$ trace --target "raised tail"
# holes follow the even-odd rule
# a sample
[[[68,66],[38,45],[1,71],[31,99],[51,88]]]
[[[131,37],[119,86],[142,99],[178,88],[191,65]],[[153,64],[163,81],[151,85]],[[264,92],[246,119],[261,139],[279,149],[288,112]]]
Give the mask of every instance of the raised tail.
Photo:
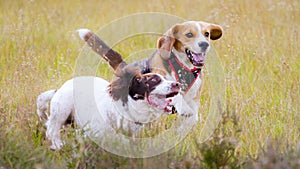
[[[94,33],[88,29],[80,29],[76,31],[79,33],[80,38],[84,40],[92,49],[95,52],[101,56],[107,61],[108,61],[110,66],[115,70],[119,67],[123,68],[123,67],[127,65],[127,63],[123,60],[121,55],[117,52],[112,49],[102,40]]]
[[[48,119],[48,113],[47,113],[49,106],[49,102],[53,97],[56,92],[56,90],[51,90],[44,92],[40,94],[37,98],[37,113],[39,117],[40,121],[41,120],[45,125]]]

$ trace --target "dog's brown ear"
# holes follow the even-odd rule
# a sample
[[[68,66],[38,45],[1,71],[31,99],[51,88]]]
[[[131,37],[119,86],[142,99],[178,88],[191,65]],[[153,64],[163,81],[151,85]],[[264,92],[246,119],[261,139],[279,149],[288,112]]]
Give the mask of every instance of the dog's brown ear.
[[[132,65],[128,65],[121,69],[117,69],[116,73],[115,71],[116,79],[112,81],[109,87],[109,90],[112,97],[115,101],[120,100],[120,98],[123,103],[127,103],[128,100],[129,90],[131,83],[132,79],[139,76],[141,71],[140,70],[138,67],[130,66]]]
[[[168,60],[170,58],[170,54],[174,44],[175,40],[176,39],[170,36],[164,35],[158,39],[157,48],[158,46],[158,51],[163,59],[166,60]]]
[[[220,38],[221,38],[222,34],[223,31],[221,26],[215,24],[211,24],[210,27],[210,39],[212,40],[216,40]]]

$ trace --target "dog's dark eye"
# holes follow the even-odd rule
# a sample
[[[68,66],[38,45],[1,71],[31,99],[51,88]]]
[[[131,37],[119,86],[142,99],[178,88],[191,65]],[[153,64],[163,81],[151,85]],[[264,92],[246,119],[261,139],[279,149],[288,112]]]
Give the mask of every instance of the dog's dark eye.
[[[192,33],[188,33],[187,32],[186,37],[191,38],[193,37],[193,34]]]
[[[204,35],[205,37],[209,37],[209,32],[205,32]]]

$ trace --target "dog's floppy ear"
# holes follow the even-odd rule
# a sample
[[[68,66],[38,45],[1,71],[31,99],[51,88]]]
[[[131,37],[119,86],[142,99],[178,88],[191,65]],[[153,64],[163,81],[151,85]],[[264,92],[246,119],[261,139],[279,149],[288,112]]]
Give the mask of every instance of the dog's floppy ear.
[[[216,40],[220,38],[221,38],[222,34],[223,31],[221,26],[214,24],[210,24],[210,39],[212,40]]]
[[[110,93],[113,99],[116,101],[120,99],[123,103],[127,103],[128,99],[129,91],[132,79],[133,79],[140,76],[140,71],[141,73],[140,68],[129,65],[128,65],[123,68],[116,71],[115,74],[117,78],[113,81],[111,83],[109,87]]]
[[[175,40],[175,38],[174,38],[169,35],[164,35],[158,39],[157,48],[158,46],[158,51],[163,59],[166,60],[168,60],[170,58],[170,54],[174,44]]]

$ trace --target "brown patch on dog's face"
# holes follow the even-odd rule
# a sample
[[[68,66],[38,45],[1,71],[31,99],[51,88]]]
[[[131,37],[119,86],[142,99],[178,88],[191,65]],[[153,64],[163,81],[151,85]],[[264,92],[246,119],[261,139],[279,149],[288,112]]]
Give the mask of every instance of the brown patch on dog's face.
[[[222,37],[222,31],[223,33],[222,27],[218,25],[200,21],[196,22],[197,21],[189,21],[181,24],[177,24],[172,27],[168,32],[168,36],[163,36],[159,38],[157,47],[162,50],[169,51],[174,47],[177,51],[182,51],[182,47],[185,46],[192,46],[195,44],[193,44],[199,36],[202,36],[205,40],[209,41],[210,40],[216,40]],[[199,34],[201,33],[202,35]]]
[[[139,68],[129,65],[121,69],[116,72],[117,79],[112,82],[109,87],[110,93],[113,99],[116,100],[120,100],[124,103],[128,103],[128,96],[135,100],[144,100],[146,96],[147,92],[149,94],[150,92],[154,90],[157,85],[159,85],[162,79],[157,75],[154,73],[141,74],[140,72],[141,72]]]
[[[174,47],[176,50],[184,53],[186,48],[193,52],[198,53],[206,52],[207,47],[202,47],[204,46],[200,44],[206,43],[208,47],[209,44],[211,24],[210,24],[203,22],[187,21],[189,22],[183,22],[185,23],[175,25],[171,30],[171,34],[175,39]]]
[[[173,47],[176,51],[174,52],[181,62],[185,64],[188,67],[194,66],[198,67],[202,67],[206,58],[206,55],[210,48],[209,40],[214,40],[219,39],[222,35],[222,28],[218,25],[204,22],[188,21],[181,24],[177,24],[172,27],[168,32],[169,38],[161,37],[158,44],[159,51],[162,50],[169,50],[171,51]],[[175,39],[171,41],[167,39]],[[167,44],[161,44],[165,42]]]
[[[202,34],[201,25],[197,22],[193,21],[189,21],[187,22],[183,22],[185,23],[175,25],[171,30],[171,35],[173,35],[175,39],[174,47],[176,51],[175,52],[177,56],[181,62],[186,64],[188,67],[195,66],[200,67],[204,65],[205,57],[206,59],[206,54],[209,50],[209,48],[210,48],[208,39]]]
[[[184,23],[182,24],[178,24],[173,27],[171,33],[174,37],[175,39],[174,48],[178,51],[180,51],[185,52],[183,51],[182,50],[184,45],[185,46],[193,46],[193,44],[199,36],[199,33],[197,28],[195,24],[193,23]]]
[[[160,84],[162,80],[160,77],[155,74],[151,73],[147,73],[140,76],[136,77],[133,78],[129,87],[129,94],[133,100],[141,100],[145,99],[146,95],[147,94],[148,94],[156,88],[156,86]]]
[[[148,85],[149,91],[149,92],[153,91],[156,87],[156,86],[160,84],[162,80],[158,75],[151,73],[147,74],[145,74],[144,77],[146,85],[147,87]]]
[[[145,99],[145,95],[148,89],[148,88],[145,83],[142,77],[143,76],[138,76],[140,77],[134,77],[131,82],[129,88],[129,95],[130,95],[132,99],[137,100],[141,100]]]

